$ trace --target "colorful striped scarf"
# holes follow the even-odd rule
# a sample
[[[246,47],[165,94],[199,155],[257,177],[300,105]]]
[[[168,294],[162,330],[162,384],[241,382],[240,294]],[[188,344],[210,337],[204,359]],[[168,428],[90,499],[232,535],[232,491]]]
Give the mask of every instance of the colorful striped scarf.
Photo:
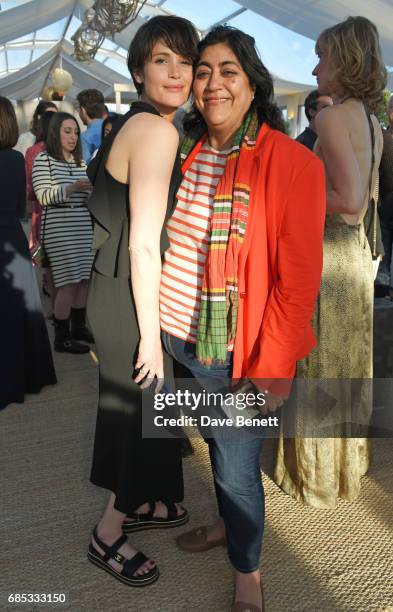
[[[251,169],[247,163],[247,152],[253,149],[259,128],[256,111],[250,110],[235,137],[227,159],[225,170],[218,185],[213,201],[213,209],[211,218],[209,248],[204,271],[197,335],[196,354],[199,361],[207,366],[214,362],[222,363],[226,361],[228,347],[235,339],[238,304],[238,261],[246,230],[250,193],[250,175]],[[201,145],[208,138],[205,134],[200,140],[185,137],[181,150],[182,161],[187,160],[187,168],[190,160],[194,158]]]

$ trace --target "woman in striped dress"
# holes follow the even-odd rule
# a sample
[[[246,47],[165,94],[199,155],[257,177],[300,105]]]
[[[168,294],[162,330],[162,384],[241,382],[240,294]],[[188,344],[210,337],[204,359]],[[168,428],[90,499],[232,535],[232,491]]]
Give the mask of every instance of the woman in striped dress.
[[[93,342],[93,338],[85,326],[85,308],[89,281],[94,255],[92,249],[92,225],[89,211],[85,205],[92,187],[86,175],[86,165],[81,156],[80,132],[78,124],[72,115],[62,112],[55,114],[50,123],[47,142],[47,150],[36,157],[33,168],[33,187],[38,200],[44,209],[41,226],[41,242],[48,256],[53,275],[54,283],[57,290],[54,312],[54,319],[56,332],[54,347],[57,352],[84,353],[90,351],[88,346],[77,341]]]

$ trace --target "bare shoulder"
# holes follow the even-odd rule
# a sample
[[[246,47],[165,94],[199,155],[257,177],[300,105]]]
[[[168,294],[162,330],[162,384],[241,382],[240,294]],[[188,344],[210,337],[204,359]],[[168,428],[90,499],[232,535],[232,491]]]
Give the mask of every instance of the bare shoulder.
[[[174,125],[160,116],[149,113],[142,112],[130,118],[125,124],[122,129],[127,134],[136,136],[143,135],[143,139],[162,138],[171,141],[175,140],[178,142],[179,138],[178,133]]]
[[[327,128],[337,128],[341,129],[342,127],[347,125],[347,111],[342,105],[338,104],[336,105],[330,106],[323,109],[319,112],[315,119],[315,122],[318,134],[323,130]]]

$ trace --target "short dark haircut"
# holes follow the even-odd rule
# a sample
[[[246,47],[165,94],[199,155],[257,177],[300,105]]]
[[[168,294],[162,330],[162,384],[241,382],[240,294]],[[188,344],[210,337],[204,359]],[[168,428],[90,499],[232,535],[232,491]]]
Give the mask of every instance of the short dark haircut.
[[[312,117],[310,113],[310,109],[311,110],[317,111],[318,99],[323,95],[317,90],[312,90],[308,95],[305,100],[304,105],[306,117],[307,117],[308,121],[311,121]]]
[[[12,149],[17,143],[19,135],[18,125],[14,108],[10,100],[4,97],[0,96],[0,150],[7,149]]]
[[[55,103],[50,101],[42,100],[38,103],[33,115],[32,122],[30,130],[36,137],[37,133],[39,120],[43,113],[49,108],[54,108],[57,112],[57,107]]]
[[[143,92],[143,84],[139,83],[135,80],[134,71],[142,72],[145,64],[151,57],[153,48],[156,43],[160,41],[177,54],[186,58],[195,63],[198,55],[197,51],[197,47],[199,39],[195,28],[189,20],[172,15],[166,16],[157,16],[150,19],[139,28],[131,42],[128,53],[127,65],[136,89],[139,95]]]
[[[53,111],[46,111],[42,114],[38,124],[36,140],[36,143],[41,142],[46,142],[48,135],[49,124],[54,114]]]
[[[60,134],[60,129],[62,124],[65,120],[72,119],[75,123],[78,129],[78,137],[77,144],[73,152],[73,154],[75,161],[78,166],[82,166],[82,151],[80,135],[80,129],[77,121],[73,115],[65,112],[56,112],[58,113],[53,113],[49,123],[48,134],[46,144],[48,154],[59,161],[65,161],[61,145]]]
[[[103,93],[96,89],[87,89],[83,90],[77,94],[77,99],[80,106],[84,108],[86,112],[90,119],[102,118],[102,117],[107,111],[104,102],[104,98]]]
[[[260,124],[265,122],[272,128],[286,133],[286,129],[282,113],[274,99],[274,92],[272,76],[264,65],[257,51],[254,38],[239,29],[229,26],[219,26],[212,29],[198,45],[199,55],[208,47],[219,44],[225,44],[232,50],[249,80],[250,85],[255,87],[254,101],[250,105],[256,109]],[[201,115],[194,105],[192,110],[184,119],[185,132],[196,129],[206,129],[205,123]]]

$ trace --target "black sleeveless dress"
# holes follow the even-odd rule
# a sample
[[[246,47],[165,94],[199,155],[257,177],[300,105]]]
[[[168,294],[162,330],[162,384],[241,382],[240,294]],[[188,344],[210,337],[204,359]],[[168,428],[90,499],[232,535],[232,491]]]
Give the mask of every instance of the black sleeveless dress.
[[[180,502],[183,498],[183,482],[180,440],[142,437],[142,393],[140,388],[133,380],[133,363],[137,354],[139,332],[130,279],[130,269],[128,245],[130,217],[129,212],[129,186],[116,181],[105,169],[106,161],[115,136],[127,120],[139,111],[160,114],[151,106],[142,102],[135,102],[128,113],[119,120],[88,167],[88,176],[95,186],[88,205],[94,221],[94,245],[97,250],[89,292],[87,307],[88,321],[95,339],[99,364],[99,400],[91,476],[91,483],[111,491],[116,495],[115,508],[121,512],[129,513],[146,501]],[[168,202],[173,202],[173,195],[180,172],[180,163],[177,158],[172,178]],[[172,365],[165,356],[166,377]],[[166,249],[166,238],[163,231],[161,250]],[[167,215],[171,212],[168,206]]]

